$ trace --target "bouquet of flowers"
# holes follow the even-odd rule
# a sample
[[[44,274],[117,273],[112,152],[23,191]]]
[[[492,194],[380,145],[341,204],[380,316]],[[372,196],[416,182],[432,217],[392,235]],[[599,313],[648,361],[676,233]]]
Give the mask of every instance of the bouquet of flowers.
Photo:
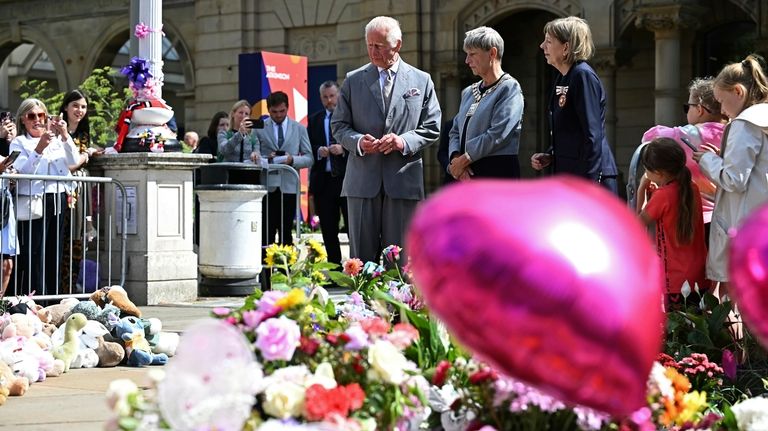
[[[140,390],[133,384],[117,380],[110,389],[108,399],[115,415],[108,428],[116,430],[191,429],[300,430],[406,430],[429,429],[462,430],[613,430],[702,429],[720,430],[759,429],[750,424],[768,424],[766,399],[752,398],[731,407],[711,404],[708,391],[717,392],[723,383],[723,369],[703,355],[694,353],[677,361],[669,355],[660,355],[648,379],[647,405],[628,418],[613,418],[585,407],[567,405],[518,380],[502,375],[455,344],[441,323],[429,314],[405,267],[400,266],[400,247],[390,246],[383,251],[384,265],[352,259],[345,262],[341,271],[327,260],[324,248],[310,239],[300,248],[274,244],[265,249],[265,264],[272,269],[272,291],[253,293],[239,309],[219,308],[212,310],[219,328],[189,328],[164,378],[154,373],[148,389]],[[343,297],[331,299],[324,286],[331,282],[349,289]],[[208,351],[221,344],[227,345],[215,356]]]

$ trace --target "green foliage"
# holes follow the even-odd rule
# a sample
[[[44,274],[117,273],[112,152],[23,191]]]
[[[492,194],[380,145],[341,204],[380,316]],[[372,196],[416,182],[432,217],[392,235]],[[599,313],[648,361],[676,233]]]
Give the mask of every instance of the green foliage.
[[[89,103],[88,108],[92,143],[100,147],[111,146],[116,138],[115,125],[131,94],[129,89],[118,85],[116,78],[117,74],[109,66],[93,70],[91,74],[83,81],[79,87],[86,95]],[[27,80],[20,85],[21,97],[25,99],[30,97],[40,99],[46,106],[51,115],[57,113],[66,93],[58,93],[51,88],[47,81]]]

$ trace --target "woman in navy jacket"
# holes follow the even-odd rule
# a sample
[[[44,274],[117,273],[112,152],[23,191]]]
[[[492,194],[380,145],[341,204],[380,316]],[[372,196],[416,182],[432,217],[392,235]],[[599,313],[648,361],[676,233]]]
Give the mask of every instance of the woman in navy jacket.
[[[554,20],[544,26],[545,39],[540,46],[547,62],[558,71],[549,107],[551,146],[548,152],[534,154],[531,159],[533,169],[540,170],[552,164],[554,173],[566,173],[590,179],[617,193],[617,167],[605,133],[605,91],[596,73],[586,62],[594,54],[594,46],[590,29],[585,20],[577,17],[567,17]]]

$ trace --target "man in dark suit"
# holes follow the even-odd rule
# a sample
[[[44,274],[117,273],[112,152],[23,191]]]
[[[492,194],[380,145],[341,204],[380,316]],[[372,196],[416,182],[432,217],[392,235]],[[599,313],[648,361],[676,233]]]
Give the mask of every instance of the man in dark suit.
[[[346,200],[341,194],[348,152],[333,138],[330,127],[330,120],[337,103],[338,91],[338,84],[333,81],[326,81],[321,85],[319,90],[324,109],[313,114],[308,119],[308,125],[307,129],[315,161],[310,171],[309,191],[312,195],[316,212],[320,219],[320,225],[329,262],[341,264],[341,250],[338,236],[339,230],[340,213],[344,215],[345,225],[348,219]]]
[[[267,159],[270,166],[281,164],[290,166],[297,171],[303,168],[311,167],[313,160],[306,128],[296,121],[287,117],[289,102],[287,94],[278,90],[267,97],[267,107],[270,117],[265,120],[263,129],[255,129],[259,144],[259,153],[253,153],[250,158],[257,164],[261,158]],[[263,216],[263,246],[274,243],[275,234],[279,233],[279,244],[293,244],[292,231],[297,212],[296,201],[299,184],[296,175],[276,169],[268,170],[267,180],[268,194],[264,199]]]
[[[419,202],[425,197],[422,154],[424,148],[438,141],[441,123],[441,112],[432,80],[428,74],[408,64],[398,55],[402,45],[402,32],[398,22],[394,18],[381,16],[371,20],[365,28],[366,41],[370,63],[348,73],[341,89],[337,106],[332,119],[333,136],[349,153],[342,193],[347,199],[349,215],[350,255],[365,260],[377,261],[383,247],[393,244],[402,246],[408,224]]]

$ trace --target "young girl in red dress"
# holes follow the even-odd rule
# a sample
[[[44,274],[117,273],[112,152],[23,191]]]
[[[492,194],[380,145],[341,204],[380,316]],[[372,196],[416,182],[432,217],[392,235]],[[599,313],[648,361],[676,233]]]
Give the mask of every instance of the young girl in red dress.
[[[649,143],[641,157],[648,179],[658,187],[652,192],[649,200],[640,213],[640,217],[646,224],[651,225],[655,223],[657,252],[663,263],[665,272],[665,306],[667,310],[680,309],[686,301],[681,292],[685,281],[690,285],[692,297],[688,297],[688,303],[694,300],[699,303],[694,286],[698,285],[700,293],[709,288],[709,284],[705,279],[706,247],[704,237],[704,228],[701,210],[701,198],[698,188],[692,180],[690,171],[686,166],[686,155],[678,143],[669,138],[657,138]]]

